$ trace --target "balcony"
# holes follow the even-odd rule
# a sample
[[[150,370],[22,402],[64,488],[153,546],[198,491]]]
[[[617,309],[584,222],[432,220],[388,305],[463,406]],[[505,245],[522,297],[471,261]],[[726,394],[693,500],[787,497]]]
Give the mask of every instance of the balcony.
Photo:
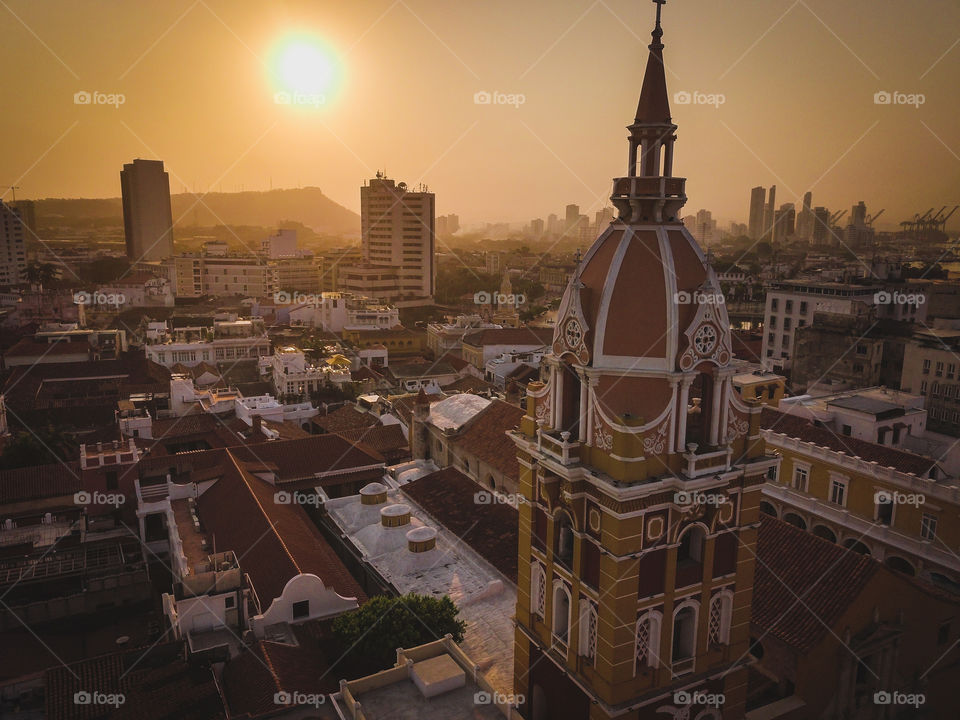
[[[570,440],[570,432],[559,432],[538,430],[538,449],[564,465],[572,465],[580,462],[580,456],[581,442]]]
[[[732,454],[732,447],[722,448],[718,450],[708,448],[701,452],[695,443],[687,443],[688,452],[683,454],[683,458],[687,461],[686,476],[691,479],[729,470],[731,466]]]

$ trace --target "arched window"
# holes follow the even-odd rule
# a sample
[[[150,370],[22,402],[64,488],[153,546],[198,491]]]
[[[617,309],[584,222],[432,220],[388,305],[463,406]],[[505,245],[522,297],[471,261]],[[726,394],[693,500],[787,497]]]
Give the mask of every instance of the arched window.
[[[687,601],[679,606],[674,613],[673,620],[672,653],[672,662],[675,663],[694,658],[696,649],[696,635],[698,604],[694,601]]]
[[[580,604],[579,647],[579,654],[589,659],[592,664],[596,656],[598,617],[597,604],[585,597],[581,597]]]
[[[564,511],[559,511],[555,517],[554,542],[554,560],[570,570],[572,563],[574,545],[574,540],[573,525],[569,514]]]
[[[659,662],[660,633],[662,622],[662,614],[658,611],[648,611],[638,619],[636,627],[634,673],[635,677],[643,667],[655,667]]]
[[[833,543],[837,543],[837,536],[831,529],[823,525],[817,525],[812,529],[812,534],[818,537]]]
[[[570,610],[571,601],[570,593],[565,584],[558,579],[554,584],[553,601],[553,636],[562,646],[567,647],[569,640]]]
[[[539,616],[542,621],[545,616],[546,590],[546,577],[544,568],[537,561],[531,562],[531,612]]]
[[[702,526],[695,524],[687,527],[682,532],[676,558],[676,587],[685,587],[702,581],[703,570],[702,566],[706,534]]]
[[[708,632],[708,640],[710,644],[724,645],[729,643],[730,624],[732,611],[733,593],[728,590],[724,590],[712,597],[710,608]]]

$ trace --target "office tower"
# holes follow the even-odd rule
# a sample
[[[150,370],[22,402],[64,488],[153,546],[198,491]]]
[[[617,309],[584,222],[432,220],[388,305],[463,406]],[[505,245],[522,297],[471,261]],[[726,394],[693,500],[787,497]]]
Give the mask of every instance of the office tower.
[[[773,232],[773,238],[774,242],[783,242],[788,238],[793,237],[795,233],[796,211],[793,203],[785,203],[775,212],[775,216]]]
[[[579,231],[580,213],[579,206],[575,204],[570,204],[566,206],[563,232],[566,234],[571,234],[576,235]]]
[[[436,235],[439,237],[446,237],[454,234],[460,229],[459,216],[454,214],[450,214],[445,216],[438,216],[436,219]]]
[[[553,235],[560,234],[562,230],[558,216],[555,214],[549,214],[547,221],[547,232]]]
[[[830,231],[830,213],[825,207],[819,206],[814,209],[813,213],[812,228],[811,232],[812,244],[820,246],[826,244]]]
[[[163,161],[147,160],[137,158],[131,163],[125,164],[120,174],[127,258],[133,263],[158,260],[173,256],[173,225],[168,174],[164,169]]]
[[[125,164],[120,174],[121,184],[127,257],[133,263],[144,261],[160,260],[173,255],[173,223],[170,197],[169,178],[162,161],[136,159],[131,163]]]
[[[19,214],[19,208],[13,207],[0,200],[0,286],[15,285],[24,282],[23,272],[26,267],[25,234],[24,224]]]
[[[537,238],[541,237],[544,233],[545,225],[544,220],[540,218],[535,219],[531,220],[530,227],[530,234]]]
[[[708,696],[722,697],[722,717],[734,720],[745,715],[758,512],[764,478],[778,470],[779,456],[765,456],[758,442],[761,409],[733,400],[731,335],[726,305],[682,303],[672,297],[721,296],[716,280],[695,240],[677,220],[685,200],[685,179],[673,176],[672,159],[677,126],[672,123],[663,62],[659,13],[635,120],[629,128],[628,176],[614,179],[613,199],[620,221],[607,227],[580,262],[561,302],[553,342],[541,365],[541,380],[527,385],[528,413],[514,433],[519,463],[519,544],[513,691],[525,699],[519,715],[528,719],[586,720],[680,718],[703,720],[721,717]],[[661,261],[651,261],[651,248],[659,250]]]
[[[805,240],[809,240],[811,236],[814,217],[811,209],[812,201],[812,192],[808,191],[804,196],[802,209],[798,219],[797,232],[798,237]]]
[[[596,212],[595,219],[595,229],[598,234],[603,231],[606,225],[613,221],[614,217],[614,213],[613,208],[606,207],[601,210]]]
[[[761,185],[751,190],[749,214],[749,237],[753,240],[760,240],[763,234],[766,196],[766,190]]]
[[[850,224],[859,229],[866,227],[867,211],[864,201],[859,201],[858,204],[852,207],[851,212]]]
[[[763,239],[768,240],[772,240],[774,231],[773,228],[775,220],[775,209],[776,185],[770,187],[770,189],[764,215]]]
[[[361,187],[361,218],[362,250],[365,263],[373,266],[388,267],[395,270],[399,280],[396,298],[431,298],[435,291],[435,195],[424,188],[417,191],[409,191],[405,182],[396,183],[378,171],[376,178],[370,180]]]

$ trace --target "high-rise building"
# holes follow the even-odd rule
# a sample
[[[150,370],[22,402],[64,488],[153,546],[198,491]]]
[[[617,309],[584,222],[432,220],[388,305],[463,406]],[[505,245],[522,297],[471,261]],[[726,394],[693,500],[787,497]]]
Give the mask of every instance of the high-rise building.
[[[749,237],[753,240],[760,240],[763,233],[766,195],[765,187],[759,186],[752,189],[751,193],[749,215]]]
[[[814,217],[811,207],[812,203],[812,192],[808,191],[804,196],[802,209],[797,222],[797,235],[800,239],[809,240],[812,236]]]
[[[361,216],[362,250],[365,263],[378,268],[391,268],[398,279],[396,294],[383,299],[391,300],[416,299],[429,300],[435,293],[435,195],[424,188],[417,191],[409,191],[405,182],[396,183],[378,171],[376,178],[370,180],[361,187]]]
[[[562,230],[559,218],[556,214],[549,214],[547,221],[547,230],[548,234],[555,235],[560,234]]]
[[[768,201],[764,212],[763,239],[768,241],[773,239],[775,216],[775,208],[776,186],[774,185],[769,189]]]
[[[136,159],[131,163],[125,164],[120,174],[127,256],[132,263],[160,260],[173,255],[173,224],[170,195],[169,178],[162,161]]]
[[[589,719],[719,718],[716,698],[722,698],[722,717],[733,720],[745,715],[752,600],[761,489],[768,473],[776,473],[780,458],[765,455],[758,442],[761,407],[745,405],[734,398],[730,325],[717,280],[698,244],[678,219],[685,200],[685,180],[672,175],[675,135],[664,72],[660,4],[635,121],[629,126],[628,176],[616,178],[611,199],[619,213],[578,264],[561,302],[550,352],[541,363],[541,381],[528,384],[526,415],[511,436],[518,446],[520,521],[513,692],[526,698],[518,710],[524,719]]]
[[[26,267],[25,232],[24,224],[21,218],[19,208],[5,204],[0,199],[0,285],[13,285],[24,282],[23,272]]]
[[[793,237],[795,233],[796,213],[795,208],[793,203],[785,203],[780,208],[775,211],[773,233],[773,238],[774,242],[784,242],[788,237]]]
[[[545,224],[543,218],[536,218],[530,221],[530,233],[533,237],[538,238],[544,235],[545,228]]]
[[[444,237],[455,234],[460,228],[459,216],[455,214],[451,214],[444,216],[440,216],[436,218],[436,235],[439,237]]]
[[[813,210],[812,228],[810,235],[812,244],[819,246],[826,244],[830,233],[830,213],[825,207],[819,206]]]

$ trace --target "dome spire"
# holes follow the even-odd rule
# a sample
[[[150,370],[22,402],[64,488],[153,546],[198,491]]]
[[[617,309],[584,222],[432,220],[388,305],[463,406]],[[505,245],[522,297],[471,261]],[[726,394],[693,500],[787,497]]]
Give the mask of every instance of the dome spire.
[[[652,35],[652,41],[649,47],[649,54],[635,120],[636,124],[670,124],[671,118],[664,68],[661,17],[662,6],[667,0],[653,0],[657,7],[656,22]]]

